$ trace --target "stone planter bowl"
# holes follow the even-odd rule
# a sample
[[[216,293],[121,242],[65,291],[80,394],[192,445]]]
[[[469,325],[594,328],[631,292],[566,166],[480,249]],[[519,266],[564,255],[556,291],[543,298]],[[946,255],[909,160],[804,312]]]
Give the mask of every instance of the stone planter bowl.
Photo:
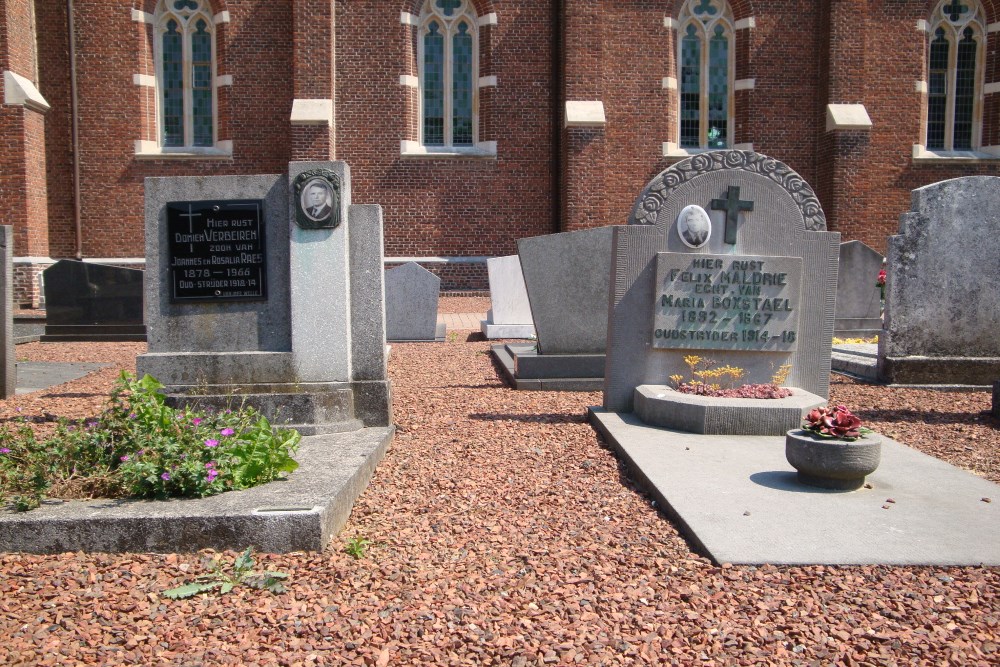
[[[798,472],[798,478],[801,483],[817,487],[836,490],[854,490],[863,486],[866,476],[875,471],[880,463],[881,439],[877,434],[870,433],[855,441],[818,438],[802,428],[786,432],[786,459]]]

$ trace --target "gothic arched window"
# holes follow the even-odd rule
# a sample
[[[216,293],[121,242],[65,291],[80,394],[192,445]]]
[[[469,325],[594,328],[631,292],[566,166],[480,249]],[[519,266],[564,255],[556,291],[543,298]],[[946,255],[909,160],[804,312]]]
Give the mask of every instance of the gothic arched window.
[[[161,0],[157,7],[154,32],[157,81],[157,108],[159,143],[162,148],[213,147],[216,134],[215,61],[214,27],[211,8],[206,0]]]
[[[731,11],[726,0],[687,0],[679,13],[677,40],[678,49],[679,121],[679,147],[687,149],[719,149],[733,146],[734,25]]]
[[[978,149],[981,142],[981,104],[985,34],[985,22],[982,8],[976,0],[941,0],[931,16],[929,30],[926,132],[926,148],[930,150],[953,151],[969,151]]]
[[[418,47],[418,61],[420,96],[420,142],[425,146],[473,146],[476,142],[477,126],[478,50],[477,18],[470,0],[426,0],[421,13]]]

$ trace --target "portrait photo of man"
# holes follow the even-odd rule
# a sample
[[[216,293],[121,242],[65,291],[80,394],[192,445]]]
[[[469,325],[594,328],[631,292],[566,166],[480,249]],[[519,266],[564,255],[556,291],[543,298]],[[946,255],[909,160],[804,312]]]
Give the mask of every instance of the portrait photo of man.
[[[328,183],[320,179],[313,179],[302,189],[301,204],[303,213],[310,219],[317,222],[326,220],[330,217],[334,207],[333,194]]]
[[[679,215],[677,223],[678,233],[682,241],[691,248],[700,248],[706,244],[711,235],[711,222],[707,212],[701,206],[691,205],[684,208]]]

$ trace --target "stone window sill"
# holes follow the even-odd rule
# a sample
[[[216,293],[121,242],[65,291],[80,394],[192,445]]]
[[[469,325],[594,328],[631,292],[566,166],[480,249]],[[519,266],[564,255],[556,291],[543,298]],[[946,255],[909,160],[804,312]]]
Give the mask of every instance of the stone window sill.
[[[173,149],[156,147],[144,142],[146,146],[136,147],[135,158],[141,160],[233,160],[232,148],[207,147],[203,148],[188,147]]]
[[[738,150],[753,151],[753,143],[737,144],[732,147],[704,149],[698,148],[681,148],[677,144],[670,142],[663,142],[663,157],[669,162],[677,162],[695,155],[704,154],[712,152]]]
[[[926,164],[953,164],[957,163],[972,164],[990,163],[1000,160],[1000,153],[991,152],[997,147],[986,148],[976,151],[951,151],[929,150],[921,145],[914,145],[913,152],[913,161],[915,165]]]
[[[407,159],[478,159],[495,160],[497,157],[496,142],[484,142],[471,147],[427,147],[411,141],[402,141],[400,156]]]

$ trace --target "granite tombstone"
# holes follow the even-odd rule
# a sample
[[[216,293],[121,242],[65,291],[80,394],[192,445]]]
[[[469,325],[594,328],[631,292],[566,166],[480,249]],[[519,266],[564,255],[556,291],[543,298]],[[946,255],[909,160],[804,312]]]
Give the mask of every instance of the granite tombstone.
[[[650,182],[637,199],[627,226],[614,228],[608,319],[608,345],[603,408],[615,412],[632,412],[638,386],[669,384],[668,377],[691,373],[683,357],[694,354],[712,359],[715,364],[744,368],[744,383],[767,383],[784,364],[791,367],[785,385],[811,395],[801,407],[823,401],[828,393],[839,239],[839,233],[826,232],[825,217],[813,191],[800,176],[784,164],[760,154],[746,151],[723,151],[694,156],[667,169]],[[681,223],[691,219],[691,206],[703,207],[712,227],[709,232],[685,239]]]
[[[911,211],[901,216],[899,234],[889,238],[886,269],[887,273],[884,325],[878,348],[878,373],[882,381],[901,384],[947,384],[989,386],[1000,374],[1000,244],[1000,177],[972,176],[944,181],[913,190]]]
[[[599,389],[602,383],[607,332],[607,296],[609,284],[610,256],[612,228],[604,227],[522,239],[518,240],[518,251],[538,344],[511,343],[492,347],[509,381],[518,389],[589,391]]]
[[[76,260],[60,260],[43,272],[46,309],[46,323],[42,342],[79,341],[145,341],[146,337],[143,321],[143,271]]]
[[[298,163],[291,163],[289,174],[146,179],[146,236],[147,270],[145,288],[149,351],[136,359],[139,373],[148,373],[166,384],[169,400],[208,406],[225,404],[236,393],[270,417],[276,416],[304,434],[336,433],[391,424],[384,331],[381,208],[351,205],[349,169],[345,163]],[[291,194],[299,176],[332,173],[338,186],[337,214],[328,213],[326,218],[348,221],[334,228],[300,223],[301,201]]]
[[[440,290],[440,278],[415,262],[411,262],[385,271],[386,316],[387,340],[393,342],[444,341],[446,332],[445,325],[437,322],[437,313]]]
[[[881,329],[881,291],[877,284],[878,275],[883,266],[883,257],[876,251],[860,241],[853,240],[840,244],[838,280],[836,302],[835,336],[843,338],[863,338],[877,335]]]
[[[488,258],[487,263],[490,290],[491,308],[487,314],[487,319],[481,322],[481,330],[487,339],[508,338],[532,338],[535,334],[531,312],[519,257],[514,255],[510,256]]]

